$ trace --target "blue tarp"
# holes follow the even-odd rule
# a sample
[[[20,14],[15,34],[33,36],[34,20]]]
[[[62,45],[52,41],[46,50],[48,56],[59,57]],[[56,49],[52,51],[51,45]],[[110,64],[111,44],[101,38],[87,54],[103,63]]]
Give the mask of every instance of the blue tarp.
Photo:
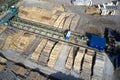
[[[106,39],[104,38],[102,38],[98,36],[92,35],[90,40],[89,47],[90,47],[100,50],[104,50],[104,49],[106,45]]]

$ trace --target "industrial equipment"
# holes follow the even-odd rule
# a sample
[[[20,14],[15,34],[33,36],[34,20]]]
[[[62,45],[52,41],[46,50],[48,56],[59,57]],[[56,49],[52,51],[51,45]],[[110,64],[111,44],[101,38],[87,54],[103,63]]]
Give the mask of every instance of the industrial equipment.
[[[2,18],[0,18],[0,25],[6,24],[4,25],[9,25],[9,21],[12,17],[16,15],[18,11],[17,10],[16,8],[10,8]]]

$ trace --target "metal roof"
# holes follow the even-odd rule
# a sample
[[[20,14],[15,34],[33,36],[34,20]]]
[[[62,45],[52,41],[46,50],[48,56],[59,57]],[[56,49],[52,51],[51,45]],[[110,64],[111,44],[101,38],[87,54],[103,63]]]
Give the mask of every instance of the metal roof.
[[[102,38],[98,36],[92,35],[92,38],[91,36],[89,47],[90,47],[100,50],[104,50],[104,49],[106,45],[106,39],[104,38]]]

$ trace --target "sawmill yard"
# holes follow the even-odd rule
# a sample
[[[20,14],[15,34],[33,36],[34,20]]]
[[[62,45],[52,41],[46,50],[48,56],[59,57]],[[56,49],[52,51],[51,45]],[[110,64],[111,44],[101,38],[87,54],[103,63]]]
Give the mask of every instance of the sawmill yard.
[[[14,79],[11,77],[8,78],[11,80],[112,80],[114,69],[113,65],[104,51],[99,51],[95,49],[89,48],[87,45],[87,39],[83,40],[78,38],[78,36],[83,36],[89,33],[91,33],[103,37],[105,28],[110,28],[115,30],[119,32],[120,30],[120,19],[119,21],[120,15],[112,16],[90,15],[85,14],[85,11],[87,7],[83,6],[75,6],[71,4],[70,0],[21,0],[23,1],[19,2],[18,13],[14,18],[10,20],[11,25],[7,26],[2,26],[0,27],[0,80],[5,77],[1,75],[9,75],[9,72],[13,77],[14,75]],[[68,41],[64,39],[65,35],[62,33],[67,30],[70,30],[72,34],[71,35],[70,39]]]

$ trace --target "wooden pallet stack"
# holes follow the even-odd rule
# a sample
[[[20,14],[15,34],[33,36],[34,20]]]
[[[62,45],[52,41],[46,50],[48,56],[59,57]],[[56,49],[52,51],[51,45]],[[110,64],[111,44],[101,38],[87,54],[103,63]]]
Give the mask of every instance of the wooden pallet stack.
[[[46,45],[41,54],[39,58],[39,63],[45,65],[47,64],[50,54],[51,51],[55,43],[55,42],[49,40]]]
[[[31,59],[32,59],[37,62],[39,58],[40,54],[45,46],[47,42],[47,39],[42,39],[40,43],[32,54]]]
[[[63,45],[62,43],[57,43],[53,49],[51,53],[49,58],[48,65],[49,67],[53,68],[59,55]]]
[[[103,74],[105,63],[105,56],[102,54],[97,53],[96,55],[96,59],[93,71],[93,79],[91,80],[103,80]]]
[[[27,71],[28,70],[23,67],[18,65],[12,65],[10,69],[11,70],[15,73],[19,75],[20,75],[24,76]]]
[[[79,48],[79,50],[76,55],[74,62],[74,70],[76,71],[80,71],[81,69],[82,60],[84,55],[84,51],[82,52]]]
[[[95,53],[94,51],[88,49],[86,54],[85,54],[83,63],[81,77],[85,79],[85,80],[89,80],[91,78],[91,74],[92,64],[93,57]]]
[[[72,68],[74,57],[74,47],[71,47],[68,57],[66,63],[65,68],[69,70]]]

